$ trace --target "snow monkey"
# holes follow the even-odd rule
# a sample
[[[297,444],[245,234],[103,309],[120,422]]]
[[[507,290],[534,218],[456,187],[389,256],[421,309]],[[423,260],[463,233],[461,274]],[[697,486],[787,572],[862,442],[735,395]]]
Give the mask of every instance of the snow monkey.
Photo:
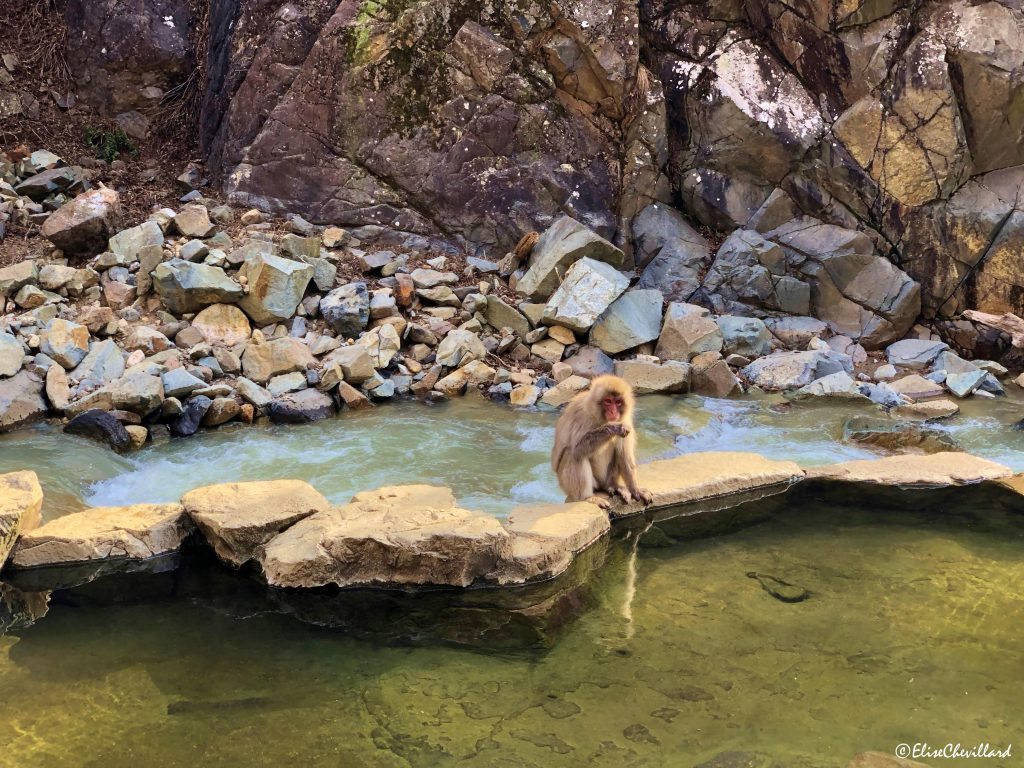
[[[635,498],[649,505],[653,498],[650,492],[639,487],[635,454],[635,434],[633,422],[634,397],[630,385],[618,376],[603,375],[594,378],[589,389],[576,395],[569,403],[557,423],[552,458],[552,466],[570,502],[588,500],[604,508],[609,506],[609,501],[593,495],[600,491],[618,495],[627,503]]]

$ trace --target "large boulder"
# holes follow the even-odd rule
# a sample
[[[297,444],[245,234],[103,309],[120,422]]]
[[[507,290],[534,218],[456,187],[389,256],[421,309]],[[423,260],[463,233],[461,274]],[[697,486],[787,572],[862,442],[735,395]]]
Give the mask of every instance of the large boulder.
[[[159,408],[165,397],[164,385],[161,376],[153,375],[142,372],[128,374],[107,385],[104,389],[109,393],[114,409],[130,411],[144,417]]]
[[[389,487],[357,494],[351,502],[300,521],[262,548],[259,561],[269,585],[283,587],[437,585],[466,587],[493,574],[512,554],[512,537],[493,516],[460,508],[450,490],[429,485]]]
[[[236,302],[243,297],[243,289],[239,284],[227,276],[223,269],[218,267],[193,263],[178,258],[157,265],[152,274],[154,288],[170,312],[176,315],[197,312],[204,307],[211,304]]]
[[[15,566],[24,568],[110,559],[140,560],[177,551],[183,541],[193,530],[192,522],[179,504],[144,504],[126,507],[93,508],[60,517],[22,535],[10,559]]]
[[[721,350],[723,345],[722,331],[711,317],[707,309],[696,305],[681,303],[673,303],[668,306],[655,353],[659,357],[665,359],[687,361],[695,355],[705,352],[716,352]]]
[[[0,432],[8,431],[45,418],[48,411],[47,403],[43,397],[43,382],[34,374],[25,369],[9,378],[0,378]]]
[[[42,232],[46,238],[65,253],[72,256],[91,256],[103,250],[120,224],[119,196],[115,190],[104,187],[82,193],[50,215],[43,225]]]
[[[624,255],[621,250],[570,216],[564,215],[555,221],[542,235],[534,247],[529,268],[516,285],[516,290],[534,300],[547,299],[558,287],[561,279],[578,260],[585,258],[617,267],[623,265]]]
[[[730,234],[719,248],[714,261],[703,282],[703,290],[719,312],[745,314],[746,307],[758,307],[790,314],[807,315],[810,305],[810,285],[804,281],[788,274],[785,253],[779,245],[766,239],[756,231],[739,229]]]
[[[590,340],[591,344],[610,354],[622,352],[658,338],[661,327],[663,294],[659,290],[649,289],[633,289],[623,294],[600,315],[590,330]]]
[[[335,349],[323,359],[323,367],[325,371],[336,365],[342,370],[345,381],[356,385],[360,384],[374,376],[375,370],[369,349],[360,344],[354,344]]]
[[[335,289],[321,299],[319,303],[320,313],[333,330],[344,337],[355,338],[368,325],[370,313],[370,299],[366,284],[361,282],[353,282]]]
[[[714,319],[723,336],[723,346],[722,351],[726,354],[738,354],[752,359],[766,354],[770,351],[772,335],[763,321],[757,318],[739,317],[726,315]]]
[[[543,313],[544,322],[550,325],[560,325],[579,332],[587,331],[597,320],[628,287],[629,281],[627,277],[609,264],[586,257],[574,261],[562,283],[549,299]]]
[[[297,338],[283,337],[261,343],[251,342],[247,345],[241,359],[242,369],[245,376],[257,383],[264,384],[274,376],[295,371],[303,371],[316,364],[316,360],[307,345]]]
[[[892,365],[922,370],[928,368],[944,352],[950,348],[946,342],[920,339],[904,339],[888,346],[886,352],[888,362]]]
[[[616,361],[614,365],[614,373],[628,382],[637,394],[668,393],[687,392],[690,383],[691,367],[687,363],[677,360],[670,360],[663,363],[652,359],[637,358],[633,359]]]
[[[830,374],[843,372],[853,374],[853,362],[847,355],[831,350],[810,350],[802,352],[780,352],[760,358],[741,370],[740,374],[754,385],[766,390],[773,391],[797,389]]]
[[[667,301],[688,301],[699,286],[701,270],[710,257],[710,244],[683,217],[680,213],[664,203],[653,203],[646,207],[633,219],[632,227],[635,246],[634,261],[643,270],[637,288],[659,290]]]
[[[307,285],[314,275],[314,267],[308,264],[271,255],[258,254],[245,262],[239,272],[239,277],[247,280],[248,292],[237,304],[257,325],[262,326],[286,320],[294,315],[297,307],[304,295]]]
[[[780,244],[785,252],[787,263],[794,265],[811,286],[811,299],[815,316],[827,322],[835,333],[848,336],[870,350],[880,348],[904,336],[919,316],[921,309],[920,285],[878,253],[871,239],[863,233],[807,219],[798,219],[769,233],[768,238]]]
[[[180,502],[221,559],[234,566],[240,566],[254,557],[259,547],[299,521],[329,508],[329,502],[307,483],[297,480],[276,480],[272,481],[222,484],[198,488],[185,494]]]
[[[31,530],[39,524],[43,499],[43,492],[35,473],[30,470],[0,474],[0,568],[2,568],[19,535]]]

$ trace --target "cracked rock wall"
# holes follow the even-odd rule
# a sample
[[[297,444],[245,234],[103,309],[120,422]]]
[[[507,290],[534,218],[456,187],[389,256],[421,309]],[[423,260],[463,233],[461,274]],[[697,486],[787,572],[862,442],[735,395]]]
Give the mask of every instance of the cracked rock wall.
[[[211,168],[238,202],[345,226],[373,224],[451,237],[499,257],[522,234],[567,212],[630,252],[632,219],[652,201],[670,202],[695,220],[726,234],[739,228],[763,232],[806,217],[867,235],[878,254],[920,282],[923,316],[952,316],[966,308],[1023,312],[1024,305],[1024,13],[1017,2],[807,0],[799,3],[758,0],[211,0],[201,144]],[[85,80],[118,88],[86,88],[85,97],[111,109],[131,108],[147,83],[169,88],[192,66],[182,33],[192,6],[181,0],[106,0],[91,17],[69,0],[72,56]]]

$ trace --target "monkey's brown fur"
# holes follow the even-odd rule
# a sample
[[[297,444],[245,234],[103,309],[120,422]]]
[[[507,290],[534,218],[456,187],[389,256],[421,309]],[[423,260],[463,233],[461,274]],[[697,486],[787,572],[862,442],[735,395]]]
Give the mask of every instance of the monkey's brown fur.
[[[653,498],[649,492],[639,487],[635,456],[636,437],[633,422],[634,397],[630,385],[618,376],[606,375],[594,378],[588,391],[579,393],[571,400],[557,423],[552,458],[552,466],[569,501],[588,500],[606,508],[609,501],[594,495],[601,491],[621,496],[627,503],[635,498],[649,504]],[[622,404],[617,419],[609,420],[604,402],[610,399],[613,405]]]

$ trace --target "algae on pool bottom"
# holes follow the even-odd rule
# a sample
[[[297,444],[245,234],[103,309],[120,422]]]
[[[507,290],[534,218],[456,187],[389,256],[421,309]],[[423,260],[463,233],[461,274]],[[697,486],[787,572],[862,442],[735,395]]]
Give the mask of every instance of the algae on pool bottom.
[[[1017,627],[1024,603],[1024,518],[996,509],[865,511],[807,501],[762,524],[723,536],[672,544],[662,537],[613,541],[605,565],[592,573],[579,617],[548,650],[496,651],[451,648],[426,639],[402,647],[315,628],[269,612],[243,590],[177,600],[140,577],[113,602],[96,583],[54,597],[48,613],[39,623],[0,639],[0,766],[259,765],[434,766],[844,766],[856,752],[917,742],[1019,744],[1024,733],[1015,715],[1024,665],[1024,638]],[[806,601],[785,604],[766,592],[750,572],[770,575],[808,590]],[[977,762],[949,760],[955,768]],[[1013,760],[985,763],[1008,768]]]

